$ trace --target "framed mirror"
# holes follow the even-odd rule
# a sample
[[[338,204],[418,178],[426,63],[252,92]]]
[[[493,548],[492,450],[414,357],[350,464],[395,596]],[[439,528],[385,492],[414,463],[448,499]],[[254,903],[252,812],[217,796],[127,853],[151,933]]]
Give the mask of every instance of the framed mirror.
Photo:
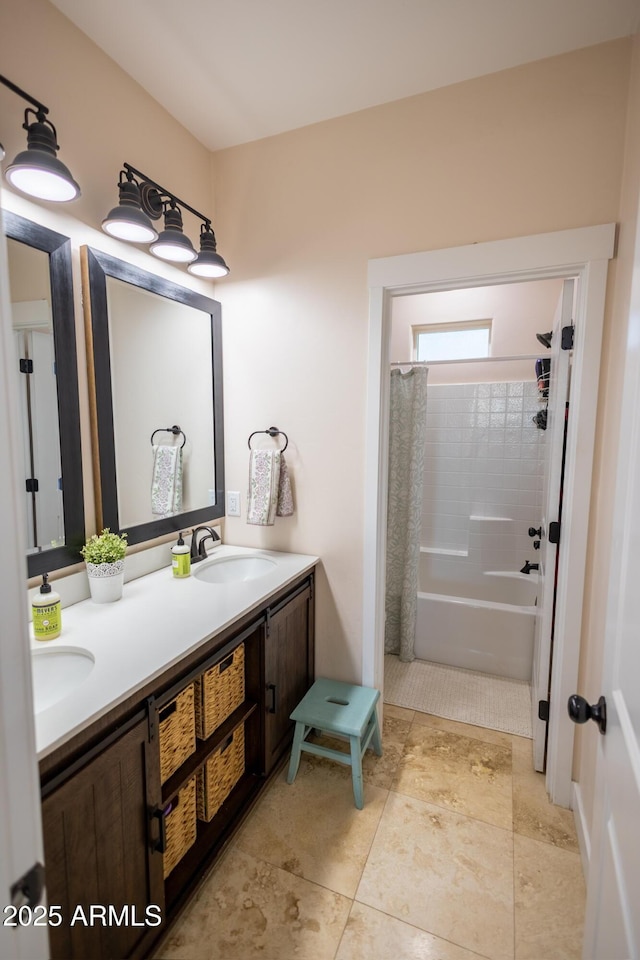
[[[19,392],[20,428],[23,441],[28,554],[28,573],[31,577],[82,561],[79,550],[85,540],[85,528],[75,328],[70,239],[8,211],[3,212],[3,221],[7,243],[12,321],[20,388]]]
[[[86,246],[81,251],[94,438],[97,517],[97,526],[128,533],[128,543],[135,544],[224,515],[224,465],[221,315],[219,302]]]

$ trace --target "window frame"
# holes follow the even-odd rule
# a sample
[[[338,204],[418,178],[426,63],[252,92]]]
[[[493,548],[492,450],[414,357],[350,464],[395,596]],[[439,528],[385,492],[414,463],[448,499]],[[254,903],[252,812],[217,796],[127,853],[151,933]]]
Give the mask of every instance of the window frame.
[[[422,334],[477,330],[487,330],[488,334],[487,343],[487,354],[479,356],[459,358],[449,358],[438,360],[423,360],[423,362],[448,362],[452,363],[462,359],[483,361],[491,357],[492,337],[492,317],[466,321],[445,321],[433,323],[412,325],[412,356],[414,361],[419,361],[419,338]]]

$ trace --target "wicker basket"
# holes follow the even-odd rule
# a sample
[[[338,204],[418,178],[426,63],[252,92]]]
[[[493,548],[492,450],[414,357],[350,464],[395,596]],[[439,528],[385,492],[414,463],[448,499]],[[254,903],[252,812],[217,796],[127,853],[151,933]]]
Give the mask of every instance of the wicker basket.
[[[196,778],[194,775],[179,792],[169,813],[165,813],[166,845],[163,860],[163,874],[165,879],[195,841],[197,829],[196,812]]]
[[[165,707],[160,710],[159,717],[159,732],[160,754],[161,784],[166,781],[196,749],[194,705],[194,685],[190,684]]]
[[[245,699],[244,644],[240,644],[231,654],[208,670],[195,681],[195,708],[197,736],[201,739],[206,739],[218,728]]]
[[[208,822],[213,818],[243,774],[245,766],[244,724],[241,724],[221,745],[198,773],[197,808],[197,818]]]

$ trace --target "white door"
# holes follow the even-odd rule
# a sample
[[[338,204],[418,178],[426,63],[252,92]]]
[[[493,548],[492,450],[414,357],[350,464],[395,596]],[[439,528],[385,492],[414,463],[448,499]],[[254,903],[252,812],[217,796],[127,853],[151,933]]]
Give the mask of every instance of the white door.
[[[569,393],[570,351],[561,349],[562,329],[572,324],[575,280],[564,280],[561,295],[555,315],[550,350],[541,352],[541,358],[546,354],[550,361],[550,374],[546,436],[547,450],[547,469],[545,478],[541,534],[539,583],[532,678],[532,719],[534,768],[542,772],[545,766],[547,722],[539,718],[539,701],[549,701],[555,596],[558,544],[551,541],[548,536],[550,523],[559,521],[565,427],[565,410]]]
[[[13,361],[14,354],[8,298],[8,272],[4,234],[0,230],[0,448],[2,452],[2,468],[0,472],[0,526],[3,542],[0,552],[0,584],[2,600],[2,617],[0,655],[0,957],[15,960],[37,960],[48,956],[47,928],[28,922],[31,915],[25,910],[14,919],[11,908],[13,885],[37,863],[43,863],[38,771],[36,757],[27,625],[26,586],[26,545],[24,533],[24,506],[18,490],[20,440],[17,429],[17,375]]]
[[[640,232],[636,240],[636,256],[627,348],[627,363],[624,382],[618,469],[603,669],[602,689],[582,691],[592,704],[603,694],[606,700],[607,722],[605,735],[601,737],[594,723],[584,734],[598,739],[598,759],[596,773],[594,810],[588,878],[587,905],[583,955],[586,960],[637,960],[640,956],[640,842],[638,820],[640,809],[640,591],[638,581],[640,565],[640,278]]]

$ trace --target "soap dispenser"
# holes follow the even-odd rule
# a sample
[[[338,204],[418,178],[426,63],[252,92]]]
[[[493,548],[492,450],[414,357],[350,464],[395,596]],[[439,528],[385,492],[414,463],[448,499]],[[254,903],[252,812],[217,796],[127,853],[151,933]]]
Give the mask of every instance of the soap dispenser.
[[[173,576],[177,578],[189,577],[191,564],[190,555],[190,547],[185,542],[181,531],[177,542],[172,548],[172,566]]]
[[[54,592],[48,582],[48,574],[44,572],[42,585],[39,592],[32,600],[32,621],[34,637],[38,640],[49,640],[57,638],[61,632],[61,599],[58,593]]]

